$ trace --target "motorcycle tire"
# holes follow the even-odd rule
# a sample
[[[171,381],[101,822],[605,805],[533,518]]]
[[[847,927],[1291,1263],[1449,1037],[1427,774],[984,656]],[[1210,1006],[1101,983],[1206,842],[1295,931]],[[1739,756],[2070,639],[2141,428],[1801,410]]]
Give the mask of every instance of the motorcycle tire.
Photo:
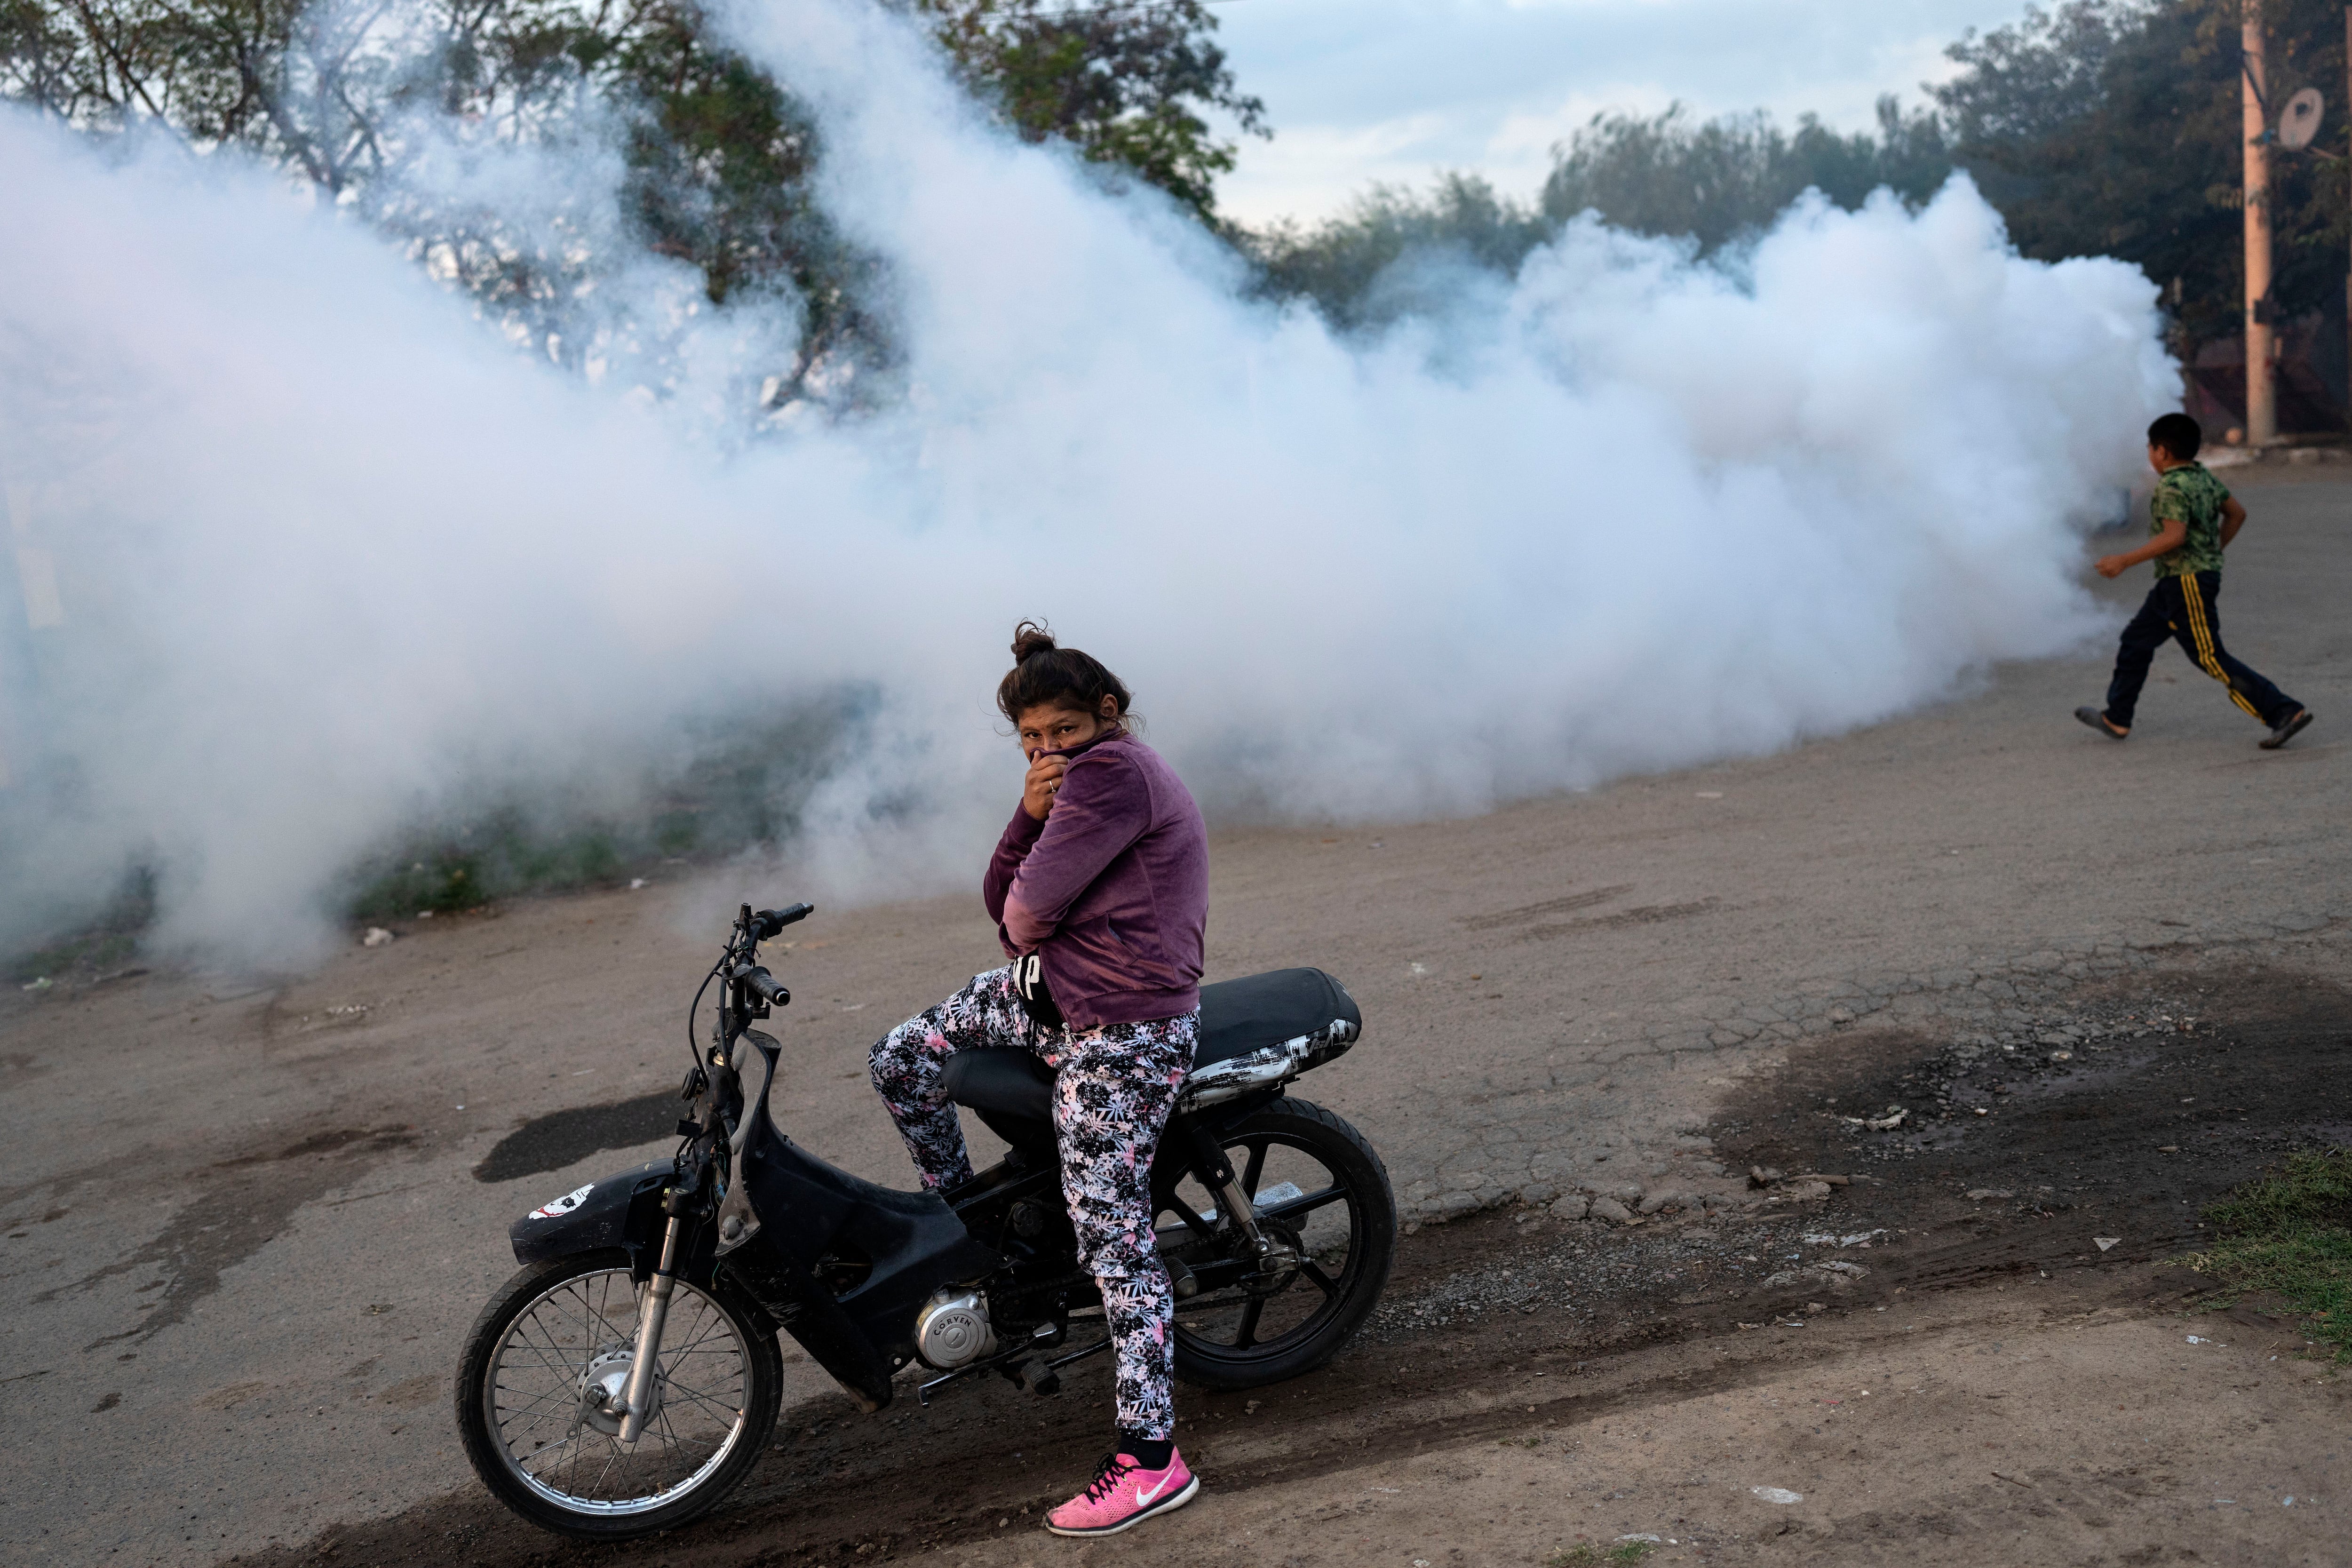
[[[583,1424],[579,1394],[599,1368],[626,1370],[613,1356],[632,1339],[636,1306],[627,1253],[615,1248],[530,1265],[515,1275],[488,1303],[469,1332],[455,1382],[456,1418],[465,1450],[477,1474],[500,1501],[541,1528],[576,1539],[617,1542],[678,1527],[716,1507],[754,1467],[772,1434],[781,1404],[782,1362],[774,1327],[751,1300],[723,1284],[702,1287],[677,1282],[664,1338],[665,1391],[659,1415],[710,1427],[707,1457],[658,1421],[629,1449]],[[677,1356],[714,1340],[739,1352],[740,1372],[721,1372],[725,1385],[696,1391],[670,1379]],[[654,1483],[643,1495],[603,1498],[577,1490],[582,1455],[589,1465],[605,1462],[592,1489],[627,1491],[633,1473]],[[536,1471],[525,1461],[572,1444],[573,1475],[567,1483],[553,1480],[563,1459]],[[548,1394],[519,1396],[501,1380],[510,1373],[520,1381],[546,1382]],[[500,1436],[502,1400],[516,1396],[506,1429],[532,1418],[510,1441]],[[517,1451],[530,1431],[565,1431],[569,1433]],[[569,1340],[575,1321],[583,1324],[579,1365]],[[664,1488],[666,1458],[682,1473]],[[622,1466],[623,1483],[605,1485],[613,1464]],[[542,1307],[556,1332],[538,1326]],[[694,1376],[709,1375],[698,1361]]]
[[[1351,1229],[1347,1256],[1324,1303],[1308,1319],[1268,1342],[1243,1348],[1219,1343],[1189,1330],[1180,1304],[1174,1360],[1176,1377],[1196,1387],[1224,1392],[1256,1387],[1298,1376],[1328,1363],[1360,1328],[1377,1304],[1393,1265],[1397,1230],[1395,1198],[1383,1164],[1371,1144],[1345,1120],[1308,1100],[1286,1096],[1261,1108],[1224,1132],[1221,1142],[1229,1152],[1276,1142],[1305,1153],[1323,1166],[1344,1192]],[[1284,1289],[1315,1289],[1317,1285],[1302,1277]]]

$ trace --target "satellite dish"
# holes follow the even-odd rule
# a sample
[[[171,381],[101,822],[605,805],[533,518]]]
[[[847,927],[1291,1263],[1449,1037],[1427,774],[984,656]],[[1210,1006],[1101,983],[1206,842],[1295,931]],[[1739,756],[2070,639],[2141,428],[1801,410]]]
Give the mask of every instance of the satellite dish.
[[[2324,100],[2322,94],[2315,88],[2305,88],[2294,95],[2284,108],[2277,130],[2278,142],[2286,150],[2300,150],[2309,145],[2315,138],[2323,119]]]

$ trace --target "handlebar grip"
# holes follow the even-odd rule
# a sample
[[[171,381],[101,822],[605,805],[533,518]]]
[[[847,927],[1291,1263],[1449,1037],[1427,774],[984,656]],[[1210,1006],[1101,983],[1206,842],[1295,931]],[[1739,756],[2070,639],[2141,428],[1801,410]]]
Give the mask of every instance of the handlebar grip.
[[[784,1006],[789,1005],[791,998],[788,989],[777,982],[763,966],[747,966],[737,969],[730,977],[771,1006]]]
[[[776,935],[785,927],[805,918],[815,910],[813,904],[803,902],[780,910],[762,910],[753,915],[753,933],[757,940],[764,941]]]

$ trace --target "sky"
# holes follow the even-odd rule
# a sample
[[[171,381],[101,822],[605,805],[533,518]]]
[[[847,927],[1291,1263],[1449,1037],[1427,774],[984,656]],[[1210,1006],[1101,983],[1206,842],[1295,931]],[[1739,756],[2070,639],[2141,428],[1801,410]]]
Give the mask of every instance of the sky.
[[[1549,148],[1604,108],[1659,111],[1678,99],[1704,115],[1763,108],[1788,121],[1809,110],[1842,130],[1868,127],[1877,96],[1891,91],[1920,102],[1920,84],[1949,74],[1943,48],[1968,29],[2000,27],[2023,13],[2022,0],[1213,0],[1240,89],[1264,99],[1275,138],[1244,141],[1238,168],[1220,184],[1220,208],[1245,223],[1328,216],[1372,181],[1421,184],[1440,169],[1476,170],[1509,195],[1532,196],[1549,168]]]

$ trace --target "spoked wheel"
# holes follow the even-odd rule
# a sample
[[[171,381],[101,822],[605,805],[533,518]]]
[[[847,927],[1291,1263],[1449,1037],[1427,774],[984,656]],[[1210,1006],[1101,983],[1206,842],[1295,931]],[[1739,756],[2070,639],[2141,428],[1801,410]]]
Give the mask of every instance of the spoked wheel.
[[[1214,1262],[1245,1254],[1196,1177],[1179,1184],[1175,1197],[1192,1212],[1163,1211],[1159,1235],[1163,1249],[1219,1283],[1177,1304],[1175,1365],[1179,1377],[1211,1390],[1254,1387],[1298,1375],[1329,1361],[1361,1325],[1377,1302],[1392,1265],[1396,1231],[1394,1200],[1383,1165],[1368,1142],[1342,1119],[1304,1100],[1283,1098],[1263,1107],[1224,1134],[1223,1143],[1265,1232],[1290,1249],[1297,1261],[1267,1277],[1244,1275]]]
[[[654,1412],[640,1439],[623,1446],[613,1413],[630,1370],[637,1315],[637,1294],[625,1253],[613,1250],[535,1265],[520,1272],[486,1308],[468,1338],[455,1391],[458,1426],[469,1459],[486,1485],[510,1507],[546,1528],[578,1537],[613,1542],[676,1527],[714,1507],[749,1471],[772,1432],[779,1408],[782,1356],[760,1313],[730,1290],[677,1283],[663,1337]]]

